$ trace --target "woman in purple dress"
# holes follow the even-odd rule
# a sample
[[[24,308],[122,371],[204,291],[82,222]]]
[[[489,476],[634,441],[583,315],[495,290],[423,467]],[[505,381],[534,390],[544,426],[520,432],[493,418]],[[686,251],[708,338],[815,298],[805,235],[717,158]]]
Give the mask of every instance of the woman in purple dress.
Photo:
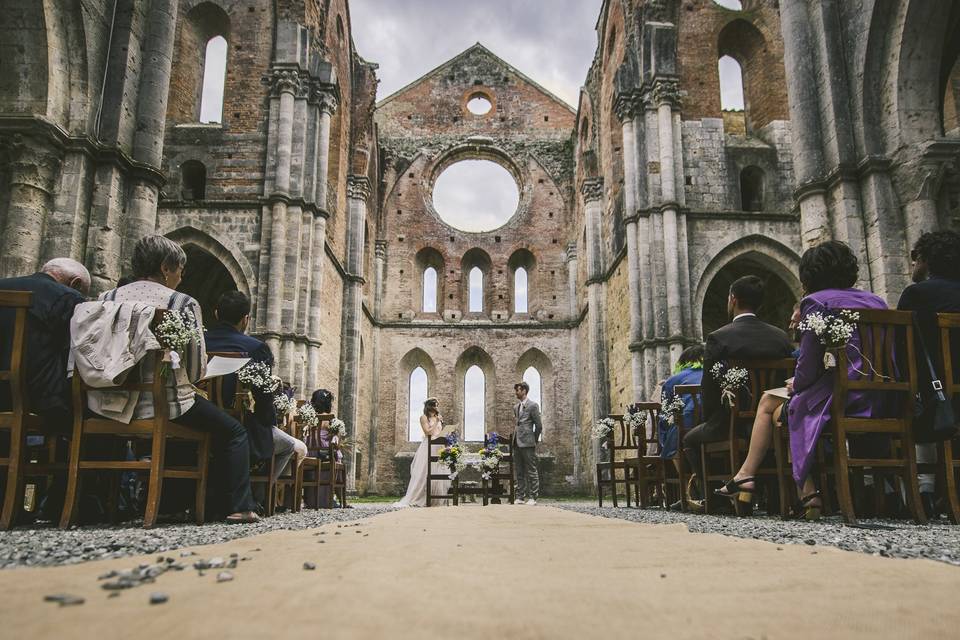
[[[825,369],[824,362],[825,348],[813,331],[806,330],[801,333],[799,354],[787,414],[793,473],[806,519],[815,519],[819,517],[822,504],[820,491],[816,490],[811,474],[818,439],[830,421],[833,395],[835,368]],[[887,309],[885,301],[873,293],[854,288],[858,274],[858,260],[846,243],[829,241],[807,250],[801,260],[799,275],[806,294],[800,306],[801,321],[814,312],[824,314],[846,308]],[[850,391],[847,401],[846,416],[867,418],[883,417],[883,397],[875,391]],[[848,366],[847,375],[851,376],[870,367],[861,353],[859,332],[854,332],[847,346]],[[834,446],[845,446],[844,442]]]

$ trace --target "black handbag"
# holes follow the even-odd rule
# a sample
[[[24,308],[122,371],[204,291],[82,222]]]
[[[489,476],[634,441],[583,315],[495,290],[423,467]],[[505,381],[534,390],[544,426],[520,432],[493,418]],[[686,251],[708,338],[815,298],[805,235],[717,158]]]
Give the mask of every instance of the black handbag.
[[[943,391],[943,385],[936,371],[924,340],[922,331],[914,313],[913,322],[919,345],[930,374],[932,391],[932,396],[927,396],[932,402],[932,406],[928,407],[922,393],[918,395],[918,402],[917,415],[924,415],[928,414],[933,418],[930,425],[934,440],[948,439],[957,434],[958,427],[951,400]]]

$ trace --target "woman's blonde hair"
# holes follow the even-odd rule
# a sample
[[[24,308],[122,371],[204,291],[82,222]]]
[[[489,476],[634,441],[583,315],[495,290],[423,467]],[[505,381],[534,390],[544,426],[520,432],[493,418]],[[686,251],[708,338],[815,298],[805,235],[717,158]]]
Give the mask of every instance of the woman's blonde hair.
[[[423,411],[424,415],[429,415],[429,412],[432,411],[436,414],[439,414],[438,406],[438,402],[437,398],[428,398],[425,402]]]

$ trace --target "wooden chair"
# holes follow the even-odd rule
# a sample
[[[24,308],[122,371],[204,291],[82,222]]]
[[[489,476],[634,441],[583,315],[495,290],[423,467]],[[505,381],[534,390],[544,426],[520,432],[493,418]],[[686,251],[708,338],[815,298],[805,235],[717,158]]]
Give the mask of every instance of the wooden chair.
[[[678,433],[677,451],[673,457],[665,459],[661,468],[664,493],[668,493],[667,489],[673,485],[677,485],[677,494],[682,511],[686,511],[686,489],[689,478],[685,470],[686,464],[683,443],[683,436],[685,431],[700,423],[702,419],[702,401],[700,385],[676,385],[673,389],[674,396],[682,398],[688,396],[692,399],[694,411],[690,424],[684,424],[682,411],[678,411],[674,419],[679,428]]]
[[[86,394],[91,388],[84,384],[77,370],[73,376],[73,400],[74,424],[68,469],[66,498],[60,522],[60,528],[67,528],[75,523],[78,513],[80,474],[85,471],[142,471],[148,474],[147,484],[148,488],[143,528],[153,528],[157,519],[163,481],[169,478],[190,479],[196,481],[195,500],[195,518],[198,525],[204,522],[206,492],[211,436],[207,433],[169,421],[168,405],[163,375],[162,351],[154,351],[155,361],[152,383],[128,382],[113,388],[98,388],[97,391],[152,392],[155,417],[149,419],[133,420],[128,424],[98,416],[85,418]],[[149,460],[83,460],[84,445],[89,436],[112,436],[150,442],[151,455]],[[165,462],[166,445],[171,438],[195,443],[197,447],[197,464],[189,467],[170,467]],[[163,315],[158,312],[154,323]]]
[[[611,414],[606,417],[613,419],[616,424],[613,431],[605,443],[610,456],[610,461],[596,462],[596,480],[598,495],[598,505],[602,507],[604,488],[609,486],[614,507],[618,508],[617,486],[623,484],[626,492],[627,507],[631,507],[631,486],[639,496],[640,458],[638,454],[638,444],[631,431],[626,425],[622,414]],[[622,472],[622,478],[618,477],[618,472]]]
[[[26,477],[48,476],[54,471],[64,471],[67,465],[55,463],[54,444],[55,438],[47,437],[45,446],[47,450],[46,462],[32,463],[26,447],[27,435],[31,432],[43,432],[40,417],[30,411],[27,389],[26,370],[27,318],[32,296],[32,292],[0,291],[0,308],[13,309],[14,321],[9,368],[0,372],[0,383],[7,382],[11,403],[10,410],[0,412],[0,432],[8,432],[10,440],[9,449],[6,457],[0,457],[0,468],[6,468],[2,508],[0,512],[0,530],[7,530],[13,527],[23,507]]]
[[[481,479],[482,505],[486,506],[492,502],[499,503],[501,499],[505,499],[514,505],[516,488],[515,484],[513,459],[514,453],[513,439],[500,437],[497,447],[502,454],[499,467],[496,473],[492,473],[489,479]],[[484,448],[489,444],[488,435],[484,437]]]
[[[916,521],[926,523],[919,494],[916,458],[912,426],[914,398],[917,391],[917,381],[912,316],[911,312],[871,309],[851,309],[859,315],[857,330],[861,341],[860,350],[870,361],[859,375],[835,375],[831,415],[831,433],[839,507],[847,523],[856,522],[850,479],[851,470],[872,470],[876,488],[880,488],[879,475],[893,473],[900,476],[904,484],[908,505]],[[891,401],[899,400],[899,410],[893,418],[858,418],[845,416],[848,394],[853,391],[870,391]],[[853,458],[847,448],[848,437],[868,434],[885,435],[891,437],[891,456],[883,458]],[[837,371],[848,371],[848,349],[839,349],[837,356]]]
[[[346,472],[344,463],[337,460],[337,454],[340,450],[339,444],[331,441],[327,448],[327,460],[316,457],[307,457],[301,464],[297,474],[299,487],[294,490],[294,501],[298,498],[306,488],[314,489],[317,508],[332,508],[333,496],[338,497],[341,508],[347,508],[346,495]],[[321,495],[321,488],[329,488],[330,502],[328,507],[322,506]],[[320,422],[317,428],[321,429],[325,421],[328,425],[335,416],[331,414],[318,414]],[[306,478],[306,472],[312,472],[313,478]]]
[[[734,406],[729,408],[729,426],[727,436],[723,441],[705,443],[701,448],[701,470],[700,477],[706,514],[715,509],[716,500],[726,500],[712,494],[710,482],[725,482],[738,471],[749,448],[749,438],[759,402],[764,390],[780,387],[795,372],[796,360],[791,358],[776,360],[732,360],[726,363],[731,368],[740,367],[748,370],[748,378],[745,388],[740,390]],[[776,467],[763,467],[755,475],[758,480],[765,477],[778,479]],[[736,515],[743,515],[748,510],[738,501],[734,501]],[[711,461],[724,462],[716,472],[711,471]]]
[[[248,411],[244,398],[249,392],[243,384],[237,378],[233,397],[226,397],[224,393],[224,382],[228,376],[218,376],[205,381],[210,401],[217,405],[221,410],[238,420],[241,424],[246,425]],[[266,486],[266,503],[264,507],[266,516],[272,516],[275,510],[276,498],[276,484],[274,480],[276,457],[272,455],[266,465],[261,465],[261,474],[250,474],[250,485],[262,484]],[[235,352],[207,352],[208,359],[216,356],[227,358],[246,358],[247,354]]]
[[[635,440],[637,447],[636,473],[637,477],[635,485],[637,507],[648,507],[651,497],[659,496],[662,507],[666,507],[665,500],[665,487],[662,481],[664,474],[664,460],[659,454],[660,449],[658,424],[661,407],[660,402],[646,402],[632,404],[629,411],[636,412],[645,412],[647,416],[647,428],[644,433],[635,435]],[[656,454],[647,454],[652,450]]]
[[[439,453],[434,454],[433,446],[447,446],[447,441],[445,437],[437,437],[429,441],[429,456],[426,474],[426,507],[432,506],[432,502],[438,500],[446,500],[452,498],[454,506],[459,505],[459,478],[449,479],[450,472],[444,467],[441,472],[435,472],[433,468],[434,464],[440,464],[439,457]],[[433,494],[432,481],[443,481],[450,482],[450,488],[446,494],[439,496]]]
[[[289,476],[282,476],[278,477],[275,483],[276,491],[278,495],[283,492],[285,502],[289,494],[291,501],[291,511],[296,512],[301,511],[302,495],[302,489],[298,481],[302,479],[300,467],[303,461],[299,461],[296,466],[293,466],[295,460],[291,459],[291,467]],[[298,424],[291,416],[287,416],[277,427],[295,438],[302,440],[297,433]],[[275,500],[275,506],[278,504],[279,500]],[[298,487],[300,491],[298,494]]]

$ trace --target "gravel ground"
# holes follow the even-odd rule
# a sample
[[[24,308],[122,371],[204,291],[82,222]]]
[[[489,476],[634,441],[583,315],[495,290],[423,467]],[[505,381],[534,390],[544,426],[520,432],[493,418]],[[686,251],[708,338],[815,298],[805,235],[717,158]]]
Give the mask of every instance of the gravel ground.
[[[953,526],[945,522],[926,525],[915,525],[909,522],[886,520],[859,520],[859,527],[845,525],[839,517],[825,518],[818,522],[786,521],[773,517],[759,517],[739,518],[728,516],[703,515],[653,509],[598,507],[582,503],[558,503],[551,506],[591,515],[625,520],[647,524],[686,524],[691,533],[713,533],[768,541],[780,544],[799,544],[833,546],[842,549],[887,557],[908,558],[925,558],[960,566],[960,526]]]
[[[17,529],[0,533],[0,568],[73,564],[91,560],[167,552],[175,549],[199,545],[215,544],[277,530],[298,530],[318,527],[329,524],[354,521],[391,510],[387,505],[361,505],[356,508],[320,510],[305,509],[299,513],[285,513],[266,518],[255,524],[210,523],[205,525],[185,524],[167,524],[147,531],[133,522],[113,527],[92,526],[61,530],[53,527],[47,528]]]

